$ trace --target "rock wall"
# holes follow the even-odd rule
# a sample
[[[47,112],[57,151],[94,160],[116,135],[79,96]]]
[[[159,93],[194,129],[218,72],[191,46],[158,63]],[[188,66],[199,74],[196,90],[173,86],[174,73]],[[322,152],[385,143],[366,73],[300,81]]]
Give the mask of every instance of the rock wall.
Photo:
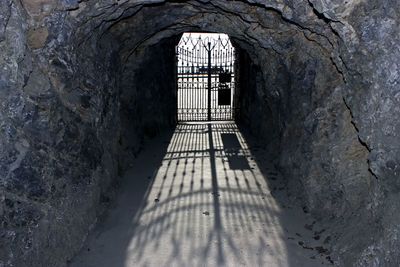
[[[237,74],[239,78],[238,80],[237,89],[239,94],[238,98],[239,110],[236,120],[247,127],[253,135],[257,136],[265,143],[277,143],[279,140],[279,134],[278,115],[273,113],[278,106],[265,94],[266,82],[263,77],[263,70],[265,69],[254,63],[246,51],[239,49],[238,54],[238,67]]]
[[[316,0],[316,6],[336,23],[334,23],[340,37],[340,46],[339,50],[345,66],[344,71],[346,86],[344,99],[351,111],[352,119],[358,133],[360,141],[368,150],[368,164],[371,172],[376,178],[376,186],[371,190],[372,200],[367,207],[368,212],[378,226],[369,234],[369,243],[357,260],[357,265],[395,266],[400,264],[399,250],[400,246],[398,235],[400,218],[394,211],[399,208],[399,193],[398,189],[399,173],[399,123],[397,119],[400,110],[399,101],[399,63],[396,59],[400,57],[398,27],[399,23],[400,3],[393,1],[359,1],[352,4],[356,7],[345,12],[337,5],[328,5]],[[348,26],[348,31],[342,31],[341,21],[345,21]]]
[[[120,115],[122,123],[122,130],[120,142],[123,148],[123,156],[125,160],[121,160],[122,164],[127,168],[132,158],[140,151],[141,145],[141,141],[145,138],[152,138],[165,129],[173,127],[176,123],[176,82],[175,45],[179,39],[172,37],[172,38],[161,41],[153,45],[143,45],[132,54],[127,61],[121,79],[121,104]]]
[[[336,263],[345,266],[395,266],[399,264],[398,225],[400,221],[394,210],[398,209],[398,194],[396,185],[398,178],[398,123],[394,121],[399,107],[396,95],[398,84],[399,67],[394,61],[398,57],[397,30],[399,11],[398,4],[386,1],[375,2],[367,1],[346,1],[347,8],[322,1],[310,1],[317,17],[328,24],[336,37],[330,40],[328,46],[319,40],[310,46],[289,41],[281,41],[284,47],[291,47],[293,51],[272,55],[253,57],[252,80],[246,84],[257,89],[244,94],[242,111],[245,121],[260,137],[273,143],[271,132],[280,134],[280,168],[286,176],[291,197],[300,202],[318,218],[327,222],[337,232],[332,249],[336,252]],[[264,125],[275,125],[274,130],[263,130]],[[267,62],[268,68],[262,68],[263,62]],[[278,87],[278,97],[272,92]]]
[[[106,47],[100,52],[103,57],[92,57],[91,64],[87,64],[84,58],[79,58],[79,51],[72,52],[74,43],[66,41],[71,37],[63,11],[47,13],[55,17],[46,23],[46,27],[39,25],[40,18],[48,6],[43,2],[39,7],[30,2],[2,1],[1,6],[2,36],[0,44],[2,52],[0,78],[1,105],[0,166],[1,172],[0,219],[0,266],[57,266],[64,265],[80,246],[88,230],[109,198],[108,194],[117,170],[117,164],[113,156],[117,150],[116,138],[119,128],[118,116],[115,120],[118,109],[116,83],[114,71],[119,69],[118,61],[112,60],[112,50]],[[112,42],[106,42],[108,47]]]
[[[337,1],[307,0],[208,1],[74,0],[2,0],[0,7],[0,266],[63,266],[79,248],[86,234],[113,194],[113,188],[128,159],[138,151],[141,137],[154,134],[173,123],[172,108],[174,95],[172,73],[174,61],[172,54],[176,36],[185,31],[210,31],[228,33],[242,54],[245,66],[241,66],[242,119],[257,135],[266,140],[279,140],[280,166],[286,177],[292,200],[303,203],[314,216],[329,223],[336,233],[333,248],[336,264],[346,266],[395,266],[399,265],[399,182],[399,114],[399,25],[400,3],[389,0],[341,0]],[[149,75],[148,68],[153,68],[154,76]],[[167,55],[162,61],[157,58],[161,55]]]
[[[377,187],[376,178],[369,172],[367,160],[369,152],[363,143],[358,140],[358,133],[351,120],[351,114],[343,98],[345,83],[342,75],[336,68],[329,55],[329,50],[317,43],[311,43],[303,36],[296,36],[296,32],[281,36],[281,43],[287,43],[285,54],[272,51],[262,51],[252,63],[245,55],[241,62],[253,67],[241,69],[241,120],[251,128],[253,133],[276,147],[271,151],[279,151],[277,164],[285,175],[289,193],[288,197],[304,206],[305,211],[311,211],[315,218],[325,222],[330,229],[337,233],[334,242],[338,250],[348,245],[347,234],[341,235],[350,231],[362,235],[355,226],[355,217],[363,216],[365,226],[372,222],[373,218],[367,210],[373,200],[373,192]],[[353,242],[352,253],[361,253],[360,249],[369,241],[358,237],[359,242]],[[352,265],[355,259],[347,255],[343,258],[343,264]]]

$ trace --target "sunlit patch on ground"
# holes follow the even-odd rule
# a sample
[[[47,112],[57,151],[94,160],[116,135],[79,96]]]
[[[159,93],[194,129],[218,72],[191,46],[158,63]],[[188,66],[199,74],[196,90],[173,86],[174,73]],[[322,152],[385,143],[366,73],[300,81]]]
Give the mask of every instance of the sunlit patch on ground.
[[[145,266],[320,266],[325,256],[314,248],[316,240],[312,240],[312,232],[303,227],[310,222],[301,209],[291,210],[273,196],[276,185],[269,182],[279,180],[279,174],[273,169],[267,154],[258,152],[257,157],[251,152],[261,149],[255,146],[250,147],[241,133],[235,123],[195,124],[179,124],[173,133],[161,162],[156,160],[161,144],[156,142],[139,157],[133,169],[127,177],[127,183],[118,201],[106,220],[90,238],[85,251],[79,256],[74,266],[114,266],[118,267]],[[261,169],[258,165],[259,161],[264,165]]]

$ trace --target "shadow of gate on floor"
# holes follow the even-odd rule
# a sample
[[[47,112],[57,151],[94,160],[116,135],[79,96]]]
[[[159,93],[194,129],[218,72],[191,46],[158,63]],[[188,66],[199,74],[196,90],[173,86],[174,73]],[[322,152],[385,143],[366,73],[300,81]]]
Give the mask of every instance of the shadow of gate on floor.
[[[90,236],[85,248],[71,266],[99,267],[104,266],[126,267],[132,266],[234,266],[238,264],[248,266],[299,266],[296,258],[302,258],[301,251],[295,241],[289,240],[282,224],[282,207],[270,193],[270,182],[263,173],[275,171],[268,164],[268,159],[255,159],[246,141],[235,123],[191,123],[177,126],[170,140],[164,156],[160,159],[161,151],[165,151],[167,141],[170,135],[166,135],[157,142],[151,143],[135,161],[132,171],[126,175],[120,196],[105,219]],[[260,162],[264,163],[264,172],[258,167]]]

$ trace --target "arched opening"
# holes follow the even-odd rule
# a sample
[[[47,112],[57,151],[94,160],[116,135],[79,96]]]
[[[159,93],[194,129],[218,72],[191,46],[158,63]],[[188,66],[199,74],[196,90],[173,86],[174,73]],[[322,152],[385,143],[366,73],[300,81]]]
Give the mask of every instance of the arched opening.
[[[236,84],[235,76],[236,66],[236,54],[228,35],[219,33],[183,33],[183,34],[176,48],[177,64],[177,122],[190,121],[223,121],[234,120],[237,111],[236,106],[235,94]]]

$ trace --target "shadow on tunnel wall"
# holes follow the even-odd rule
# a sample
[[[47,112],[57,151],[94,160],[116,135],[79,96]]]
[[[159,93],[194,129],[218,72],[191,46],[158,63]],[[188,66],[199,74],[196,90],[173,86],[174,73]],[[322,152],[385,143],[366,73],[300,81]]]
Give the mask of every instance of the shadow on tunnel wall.
[[[152,148],[144,151],[134,164],[132,172],[128,173],[120,197],[102,222],[92,235],[82,253],[71,266],[197,266],[206,264],[212,266],[232,266],[238,263],[253,266],[266,266],[271,263],[275,266],[299,266],[295,255],[299,250],[287,245],[285,231],[281,225],[281,204],[269,192],[275,185],[278,175],[271,165],[263,147],[249,136],[249,144],[235,123],[225,123],[209,124],[179,124],[174,132],[164,135],[159,143],[149,143]],[[265,262],[265,253],[270,255],[269,262]],[[259,157],[254,157],[253,150]]]

